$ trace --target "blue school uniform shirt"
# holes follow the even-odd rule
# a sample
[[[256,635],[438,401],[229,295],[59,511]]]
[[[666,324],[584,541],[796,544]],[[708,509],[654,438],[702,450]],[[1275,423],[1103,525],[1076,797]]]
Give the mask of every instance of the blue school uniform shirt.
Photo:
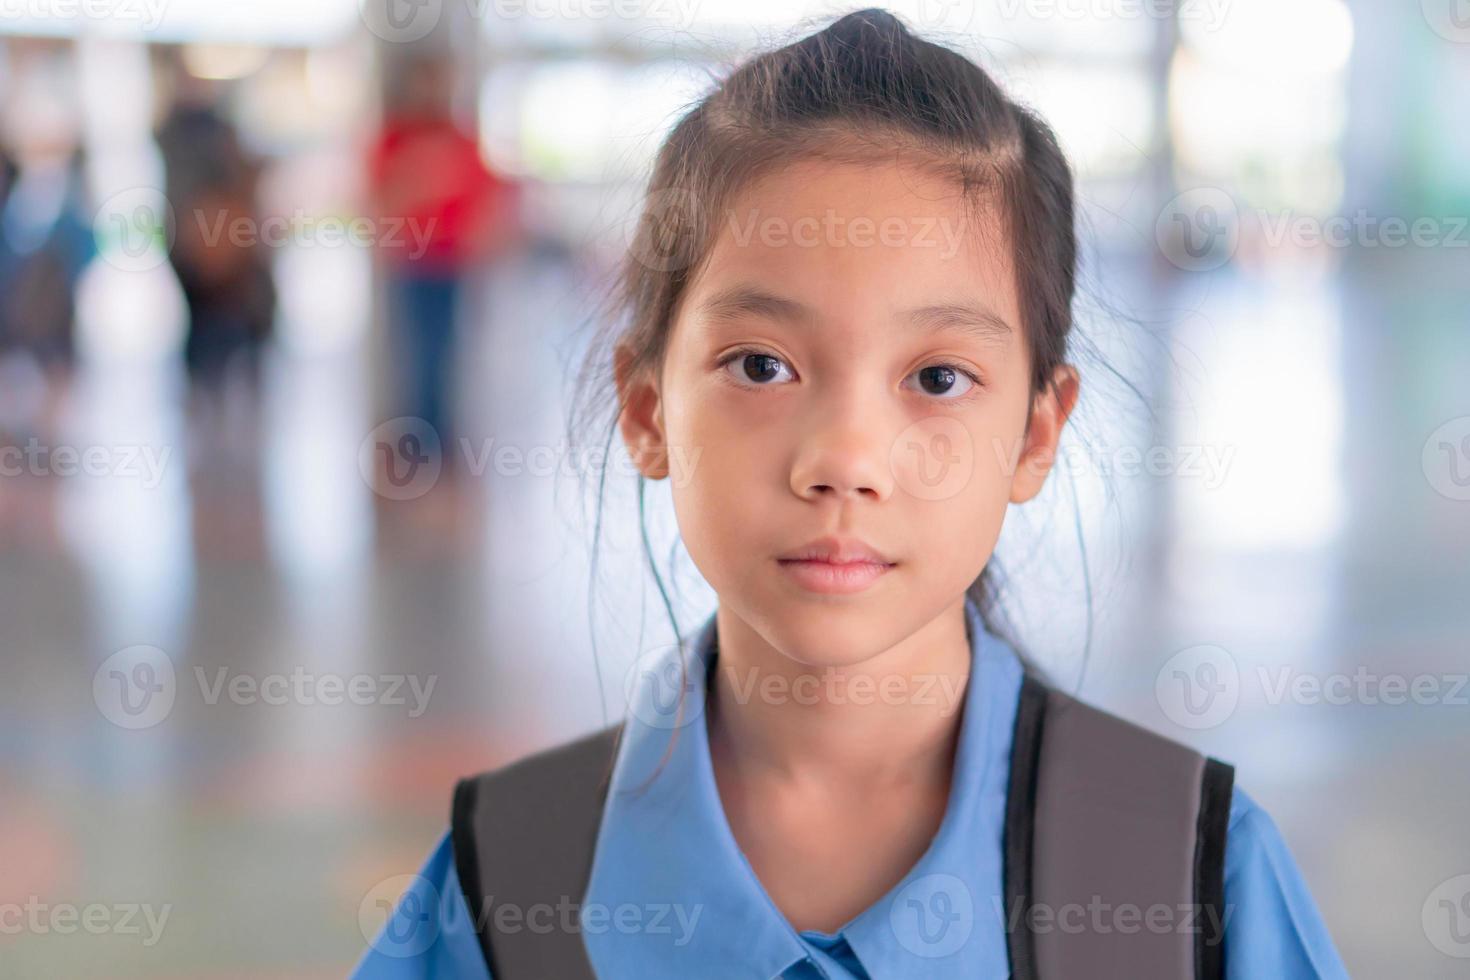
[[[583,941],[598,977],[683,980],[689,977],[869,980],[896,978],[1003,978],[1009,976],[1002,880],[1002,842],[1010,751],[1023,668],[1011,646],[985,628],[974,602],[966,602],[973,668],[964,696],[951,794],[939,829],[921,859],[886,895],[833,933],[794,930],[767,895],[729,829],[715,783],[702,708],[706,677],[713,666],[714,616],[704,623],[689,659],[682,717],[658,678],[679,677],[679,648],[671,648],[635,690],[610,784],[582,909]],[[1237,787],[1232,796],[1225,857],[1225,965],[1228,978],[1335,978],[1348,976],[1292,858],[1269,816]],[[456,872],[450,836],[446,833],[362,958],[353,976],[367,980],[490,978]]]

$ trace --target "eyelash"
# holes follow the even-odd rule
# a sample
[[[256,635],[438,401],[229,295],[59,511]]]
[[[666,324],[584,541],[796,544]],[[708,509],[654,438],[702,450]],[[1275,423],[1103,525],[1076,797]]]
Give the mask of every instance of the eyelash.
[[[944,361],[923,364],[910,375],[929,368],[936,367],[948,368],[972,381],[972,389],[961,395],[947,398],[943,396],[930,396],[933,401],[963,401],[975,391],[985,388],[984,382],[978,373],[956,363]],[[729,376],[727,368],[730,363],[752,355],[771,357],[785,364],[785,359],[767,350],[754,347],[739,347],[728,352],[718,360],[716,366],[728,380]],[[741,388],[763,387],[769,386],[750,382],[730,381]]]
[[[741,347],[732,350],[719,359],[716,366],[728,376],[728,371],[725,370],[731,363],[749,356],[759,356],[770,357],[785,364],[785,359],[769,351],[754,347]],[[760,385],[748,381],[743,383],[733,382],[744,387],[762,387],[767,385]]]

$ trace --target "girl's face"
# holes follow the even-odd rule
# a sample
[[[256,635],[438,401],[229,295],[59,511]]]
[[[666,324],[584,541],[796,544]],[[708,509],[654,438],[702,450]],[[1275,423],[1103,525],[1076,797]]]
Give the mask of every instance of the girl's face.
[[[811,162],[792,164],[754,184],[722,213],[711,253],[679,302],[659,378],[621,378],[623,435],[645,476],[670,476],[679,529],[692,558],[725,606],[785,655],[811,667],[855,665],[889,649],[957,606],[992,554],[1009,503],[1028,500],[1040,490],[1078,383],[1070,367],[1058,373],[1058,391],[1037,399],[1029,429],[1030,367],[1011,264],[996,226],[977,228],[953,185],[900,164],[866,165]]]

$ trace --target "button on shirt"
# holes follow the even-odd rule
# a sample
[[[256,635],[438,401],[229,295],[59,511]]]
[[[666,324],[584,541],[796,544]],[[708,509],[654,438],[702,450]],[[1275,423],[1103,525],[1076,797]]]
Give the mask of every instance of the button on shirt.
[[[703,712],[705,684],[718,656],[713,615],[694,640],[687,671],[680,673],[678,648],[672,648],[635,692],[613,772],[582,909],[584,943],[598,977],[681,980],[691,977],[790,980],[895,980],[899,978],[1006,978],[1009,974],[1002,881],[1002,841],[1011,742],[1023,670],[1012,647],[985,628],[974,602],[966,602],[973,668],[964,692],[951,793],[940,827],[923,856],[888,893],[833,933],[794,929],[769,898],[734,838],[717,793]],[[1271,819],[1237,787],[1232,798],[1225,856],[1225,964],[1230,980],[1267,976],[1288,980],[1347,975],[1293,860]],[[455,871],[451,840],[446,833],[359,964],[355,977],[391,979],[429,977],[490,978]],[[681,714],[666,679],[685,684]]]

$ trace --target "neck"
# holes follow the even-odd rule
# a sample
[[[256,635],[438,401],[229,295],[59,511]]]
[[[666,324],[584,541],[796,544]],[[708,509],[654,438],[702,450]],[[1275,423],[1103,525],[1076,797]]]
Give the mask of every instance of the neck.
[[[840,667],[815,667],[800,663],[772,646],[723,604],[717,614],[719,649],[708,707],[708,722],[713,750],[744,774],[813,783],[853,782],[880,783],[946,782],[949,778],[971,665],[971,653],[966,631],[963,599],[890,648],[864,661]]]

